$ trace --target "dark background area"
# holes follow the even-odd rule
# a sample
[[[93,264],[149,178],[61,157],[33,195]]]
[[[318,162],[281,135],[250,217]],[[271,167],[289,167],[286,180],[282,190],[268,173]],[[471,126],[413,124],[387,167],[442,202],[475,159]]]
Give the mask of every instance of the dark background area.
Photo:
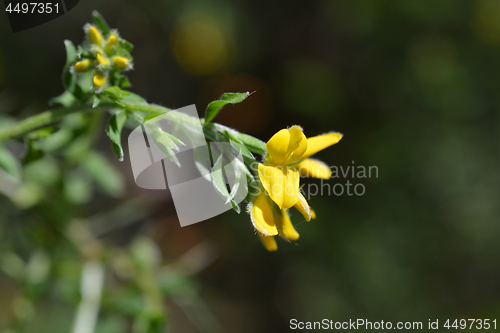
[[[199,268],[192,277],[204,306],[204,319],[184,313],[175,298],[167,302],[172,332],[279,332],[288,330],[289,320],[316,321],[326,318],[336,321],[362,318],[374,321],[423,321],[464,318],[500,319],[500,170],[500,2],[493,0],[463,1],[260,1],[99,1],[81,0],[77,7],[54,21],[13,35],[5,13],[0,21],[0,113],[20,119],[47,109],[47,100],[63,91],[60,76],[65,60],[64,39],[79,43],[84,39],[83,25],[90,20],[92,10],[98,10],[121,35],[134,44],[134,70],[129,73],[132,91],[155,103],[174,108],[195,103],[201,115],[207,104],[225,92],[257,91],[240,105],[225,107],[216,120],[266,141],[279,129],[300,123],[308,137],[334,130],[345,134],[338,144],[316,155],[331,166],[378,166],[378,178],[332,178],[327,184],[363,183],[367,191],[361,196],[326,194],[309,198],[318,218],[305,224],[297,212],[291,217],[301,235],[297,244],[278,241],[279,251],[270,254],[261,246],[247,214],[231,212],[189,227],[180,228],[168,194],[137,189],[133,181],[129,161],[117,162],[103,128],[97,146],[122,173],[127,185],[115,199],[94,191],[90,200],[73,211],[75,217],[88,217],[139,199],[143,214],[126,227],[106,235],[106,241],[125,247],[136,235],[147,235],[159,245],[165,263],[173,262],[194,247],[200,251]],[[66,332],[73,311],[52,306],[51,315],[36,321],[39,325],[27,332]],[[0,278],[0,328],[6,324],[10,305],[19,287],[7,276]],[[9,203],[1,204],[2,238],[14,223],[23,223]],[[50,226],[50,215],[37,214]],[[305,179],[304,183],[321,185],[319,181]]]

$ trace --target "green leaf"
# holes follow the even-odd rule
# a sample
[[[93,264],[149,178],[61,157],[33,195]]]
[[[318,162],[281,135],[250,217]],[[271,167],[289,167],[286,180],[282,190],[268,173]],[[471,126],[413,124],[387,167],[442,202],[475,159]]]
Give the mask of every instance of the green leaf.
[[[19,180],[21,177],[21,169],[18,160],[5,148],[1,146],[0,147],[0,168],[2,169],[12,176],[16,179]]]
[[[211,162],[210,157],[208,153],[207,154],[205,150],[198,148],[199,149],[194,149],[194,157],[195,165],[198,170],[204,179],[205,179],[210,182],[212,182],[211,169],[210,170]]]
[[[109,120],[106,128],[106,132],[108,136],[112,142],[112,146],[113,150],[119,159],[119,161],[123,161],[124,154],[121,142],[121,133],[124,126],[127,120],[128,116],[127,111],[120,110],[112,116]]]
[[[64,41],[65,46],[67,59],[62,78],[64,88],[74,93],[74,89],[76,82],[76,78],[71,72],[71,67],[78,59],[77,51],[73,43],[68,40]]]
[[[120,100],[120,99],[124,99],[124,96],[126,96],[130,95],[130,93],[126,91],[121,89],[117,86],[113,86],[104,90],[101,94],[107,95],[108,97]]]
[[[241,213],[241,209],[239,205],[233,200],[230,201],[233,209],[234,210],[239,214]]]
[[[233,104],[239,103],[245,100],[250,94],[249,92],[244,92],[246,93],[225,93],[221,95],[220,100],[226,101],[227,102]]]
[[[162,112],[158,113],[149,114],[143,118],[143,123],[145,123],[157,117],[159,117],[166,114],[168,112]],[[160,120],[162,118],[159,118],[156,120]]]
[[[212,182],[216,190],[225,198],[229,200],[230,199],[230,195],[227,188],[223,173],[223,157],[221,154],[214,164],[212,172]]]
[[[24,156],[23,157],[22,162],[23,166],[27,166],[26,165],[43,157],[45,153],[41,150],[40,150],[36,141],[28,138],[26,144],[26,152]]]
[[[62,105],[66,107],[69,107],[75,104],[76,104],[77,100],[73,94],[70,91],[66,90],[60,95],[51,99],[49,103],[52,104],[57,103]]]
[[[178,147],[168,135],[167,133],[159,131],[157,131],[158,135],[154,136],[156,142],[169,148],[173,150],[178,150]]]
[[[92,193],[87,177],[81,171],[77,169],[72,171],[66,175],[65,175],[63,183],[63,193],[66,199],[72,203],[77,204],[82,204],[87,202],[91,199]]]
[[[98,95],[94,95],[93,98],[92,108],[96,108],[100,105],[102,101],[99,97]]]
[[[121,174],[113,165],[109,163],[105,157],[94,151],[90,151],[86,157],[82,159],[82,165],[84,169],[99,187],[108,195],[116,197],[122,195],[124,188],[124,181]]]
[[[128,78],[129,77],[123,76],[122,76],[119,81],[119,84],[118,84],[120,88],[127,88],[131,87],[131,84]]]
[[[247,92],[245,93],[223,93],[219,100],[214,101],[209,104],[205,112],[205,124],[210,123],[217,115],[224,106],[228,104],[234,104],[239,103],[245,100],[251,93]]]
[[[131,102],[143,103],[147,103],[145,99],[139,95],[135,94],[136,93],[129,92],[127,91],[128,94],[123,97],[123,100]]]
[[[109,26],[103,17],[98,11],[94,10],[92,13],[93,21],[96,26],[102,31],[104,35],[108,35],[110,31],[110,27]]]
[[[265,155],[267,152],[266,147],[266,143],[252,136],[243,133],[239,133],[235,135],[249,150],[253,152],[261,155]]]
[[[122,47],[129,52],[131,52],[133,49],[133,44],[123,39],[119,39],[119,43],[121,47]]]

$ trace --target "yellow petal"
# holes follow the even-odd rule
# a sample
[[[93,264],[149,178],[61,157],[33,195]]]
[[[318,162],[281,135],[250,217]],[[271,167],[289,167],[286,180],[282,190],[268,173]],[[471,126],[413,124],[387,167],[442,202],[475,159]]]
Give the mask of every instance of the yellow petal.
[[[297,203],[294,206],[304,217],[308,222],[311,220],[311,209],[303,195],[299,192],[298,195],[299,199]]]
[[[273,209],[266,196],[264,192],[262,192],[256,198],[250,211],[251,220],[256,230],[262,234],[266,236],[270,236],[277,235],[278,233],[276,226],[274,222]]]
[[[311,208],[311,217],[312,219],[316,219],[316,215],[315,211]]]
[[[300,159],[305,152],[307,148],[307,139],[303,132],[301,128],[297,126],[294,126],[289,129],[290,135],[290,141],[288,151],[289,155],[287,157],[284,162],[287,164]]]
[[[273,252],[277,250],[278,249],[276,241],[274,237],[272,236],[266,236],[259,234],[259,236],[263,244],[269,252]]]
[[[307,147],[307,140],[302,130],[299,126],[293,126],[289,129],[283,129],[278,132],[267,142],[266,147],[271,159],[271,162],[276,165],[281,165],[289,163],[289,160],[293,158],[295,160],[299,159],[305,151]]]
[[[277,225],[280,236],[292,241],[295,241],[299,239],[299,235],[298,233],[293,226],[293,225],[286,210],[282,209],[281,212],[275,213],[275,217],[276,225]]]
[[[266,149],[271,157],[273,163],[279,165],[283,162],[287,154],[288,147],[290,140],[290,132],[286,129],[282,129],[272,136],[270,140],[266,143]]]
[[[316,153],[340,141],[343,135],[339,133],[329,133],[323,135],[307,138],[307,148],[306,152],[302,156],[302,158],[306,158],[311,156]]]
[[[330,179],[331,175],[331,171],[328,165],[318,160],[308,158],[295,165],[299,171],[301,176],[313,177],[323,179]]]
[[[98,30],[95,27],[91,26],[88,30],[88,32],[89,38],[91,42],[100,46],[101,46],[102,40],[102,36]]]
[[[100,87],[101,87],[106,83],[107,77],[101,73],[99,73],[94,76],[93,81],[94,85],[99,88]]]
[[[298,200],[297,192],[298,193],[300,177],[298,170],[293,167],[289,167],[275,166],[272,164],[267,163],[263,164],[261,162],[258,166],[259,177],[263,186],[273,201],[277,204],[280,209],[283,208],[287,209],[293,206]]]
[[[298,171],[295,167],[285,167],[286,172],[287,170],[284,191],[283,203],[282,208],[287,209],[295,205],[299,199],[298,196],[299,191],[300,175]]]

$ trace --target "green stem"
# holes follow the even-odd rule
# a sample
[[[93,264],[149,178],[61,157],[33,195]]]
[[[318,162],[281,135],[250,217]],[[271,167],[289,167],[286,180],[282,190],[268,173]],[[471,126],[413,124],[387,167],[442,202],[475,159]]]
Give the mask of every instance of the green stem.
[[[81,112],[104,111],[114,107],[116,108],[116,104],[103,104],[95,108],[87,105],[82,105],[66,108],[65,107],[52,110],[48,110],[25,119],[10,127],[0,131],[0,142],[18,137],[30,132],[40,127],[48,125],[70,114]]]

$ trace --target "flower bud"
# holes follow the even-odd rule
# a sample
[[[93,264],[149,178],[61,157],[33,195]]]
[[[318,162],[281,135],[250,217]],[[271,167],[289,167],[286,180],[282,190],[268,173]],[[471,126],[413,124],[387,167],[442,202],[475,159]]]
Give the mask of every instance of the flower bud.
[[[106,57],[102,56],[99,54],[97,54],[97,58],[99,65],[103,65],[104,66],[109,65],[109,61]]]
[[[92,61],[87,59],[76,63],[74,67],[76,72],[84,72],[88,70],[89,70],[90,66],[92,65]]]
[[[107,78],[106,76],[101,73],[98,73],[94,76],[93,81],[94,85],[98,88],[102,87],[106,82]]]
[[[112,48],[118,44],[118,40],[117,36],[112,34],[112,35],[109,36],[105,50],[107,54],[110,54],[112,52]]]
[[[124,69],[130,66],[130,60],[124,57],[120,56],[116,56],[112,58],[112,60],[116,67],[120,69]]]
[[[101,46],[102,42],[102,36],[100,32],[93,26],[91,26],[88,30],[88,35],[91,42],[100,46]]]

